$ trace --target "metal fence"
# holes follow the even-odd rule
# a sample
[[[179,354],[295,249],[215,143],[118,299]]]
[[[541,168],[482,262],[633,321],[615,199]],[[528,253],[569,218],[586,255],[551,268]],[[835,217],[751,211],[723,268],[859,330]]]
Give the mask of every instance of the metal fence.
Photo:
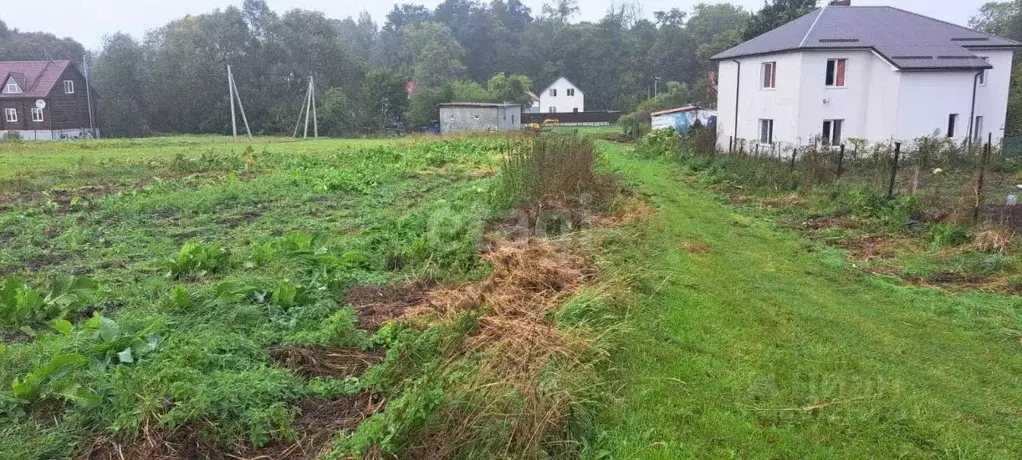
[[[1022,142],[1022,137],[1005,138],[998,146],[989,142],[957,143],[950,139],[938,137],[927,137],[908,142],[869,143],[855,140],[843,145],[830,146],[817,142],[803,144],[789,143],[764,144],[750,139],[729,139],[726,150],[715,154],[730,157],[753,158],[741,179],[748,181],[759,181],[758,186],[793,189],[837,182],[864,185],[876,191],[893,196],[914,196],[927,220],[953,220],[967,222],[993,222],[1022,230],[1022,207],[1014,205],[1022,195]]]

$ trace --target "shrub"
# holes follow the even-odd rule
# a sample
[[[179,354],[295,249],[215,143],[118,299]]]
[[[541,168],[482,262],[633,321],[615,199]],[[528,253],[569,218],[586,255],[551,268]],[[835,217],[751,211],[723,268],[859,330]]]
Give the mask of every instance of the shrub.
[[[597,173],[595,169],[599,157],[592,139],[569,135],[550,135],[537,138],[530,145],[507,150],[501,170],[498,186],[493,195],[499,208],[509,208],[520,203],[535,204],[550,201],[564,203],[575,203],[584,202],[588,205],[601,206],[608,203],[613,191],[613,181],[607,176]]]
[[[681,136],[672,128],[666,128],[653,131],[642,137],[636,145],[635,150],[636,155],[645,158],[666,158],[675,159],[681,156],[682,151],[681,144]]]
[[[957,246],[967,243],[971,240],[971,236],[965,228],[953,223],[942,223],[932,229],[932,246],[934,249]]]

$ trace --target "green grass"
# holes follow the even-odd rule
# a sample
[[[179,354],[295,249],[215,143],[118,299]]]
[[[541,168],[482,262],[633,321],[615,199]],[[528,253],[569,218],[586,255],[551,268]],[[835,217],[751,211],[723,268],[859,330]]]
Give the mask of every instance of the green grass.
[[[867,275],[849,265],[840,250],[814,244],[775,226],[771,220],[726,206],[718,196],[696,189],[694,179],[679,166],[634,159],[622,145],[601,143],[613,168],[649,197],[659,211],[632,243],[611,248],[614,264],[645,269],[636,287],[644,296],[630,315],[631,334],[612,371],[616,395],[604,414],[602,440],[592,457],[611,458],[1016,458],[1022,455],[1022,348],[1019,343],[1022,327],[1020,298],[980,293],[957,294],[906,286],[894,279]],[[694,242],[707,246],[708,252],[683,250]]]
[[[245,143],[233,143],[224,138],[184,137],[141,140],[2,144],[0,162],[15,165],[0,175],[0,239],[0,276],[18,276],[33,291],[46,292],[52,281],[68,273],[89,278],[104,286],[71,309],[55,307],[29,321],[0,326],[0,458],[68,458],[92,435],[134,435],[145,422],[164,429],[207,421],[217,427],[206,434],[225,446],[288,439],[299,398],[336,396],[374,388],[391,399],[399,395],[388,370],[361,379],[304,379],[270,361],[270,350],[283,344],[367,348],[385,344],[396,354],[392,363],[414,377],[418,365],[437,356],[424,352],[412,360],[406,347],[420,339],[391,329],[377,337],[355,328],[355,310],[340,299],[350,286],[425,277],[445,281],[461,281],[481,275],[474,244],[485,220],[499,210],[489,204],[497,152],[511,141],[505,138],[299,141],[259,139],[250,162]],[[39,392],[11,392],[13,384],[36,378]],[[0,292],[0,309],[30,303]],[[94,306],[105,319],[92,321],[79,304]],[[89,364],[65,357],[48,368],[51,357],[81,355]],[[63,194],[66,188],[90,186]]]

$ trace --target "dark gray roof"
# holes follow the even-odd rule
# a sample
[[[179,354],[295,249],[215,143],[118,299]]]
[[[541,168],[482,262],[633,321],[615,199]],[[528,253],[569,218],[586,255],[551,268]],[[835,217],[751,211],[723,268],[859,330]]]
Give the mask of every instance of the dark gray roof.
[[[969,49],[1009,48],[1021,46],[1018,42],[991,35],[896,8],[884,6],[826,6],[755,38],[714,56],[711,60],[721,60],[795,50],[830,49],[872,49],[902,70],[979,69],[992,67]]]
[[[450,103],[443,103],[439,104],[439,107],[476,107],[489,108],[512,107],[520,107],[520,104],[504,103],[488,103],[466,102],[454,102]]]

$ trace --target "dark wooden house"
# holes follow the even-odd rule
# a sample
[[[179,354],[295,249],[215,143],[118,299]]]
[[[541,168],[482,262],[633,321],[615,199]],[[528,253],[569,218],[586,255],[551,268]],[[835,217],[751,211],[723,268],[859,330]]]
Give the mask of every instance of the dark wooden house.
[[[15,132],[24,139],[36,140],[67,139],[94,136],[90,129],[90,105],[85,76],[69,61],[0,61],[0,137]],[[96,102],[94,93],[92,103]]]

